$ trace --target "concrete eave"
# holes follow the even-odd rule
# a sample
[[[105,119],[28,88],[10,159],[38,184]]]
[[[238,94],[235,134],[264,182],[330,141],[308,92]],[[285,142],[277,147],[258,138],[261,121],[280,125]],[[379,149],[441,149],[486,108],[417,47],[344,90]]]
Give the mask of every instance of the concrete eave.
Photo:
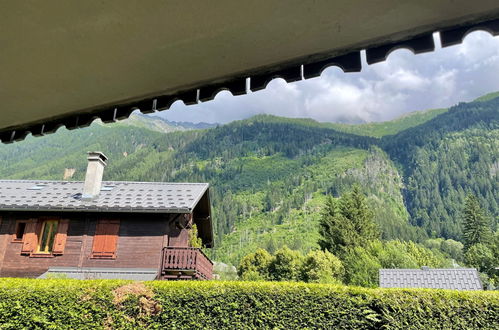
[[[440,32],[444,47],[459,43],[468,32],[479,29],[499,34],[499,3],[495,0],[458,0],[304,1],[255,0],[246,2],[222,0],[215,2],[192,1],[170,2],[155,0],[138,3],[134,1],[106,2],[92,0],[79,2],[12,1],[0,4],[0,43],[2,47],[0,54],[0,140],[7,143],[24,139],[27,134],[42,135],[51,133],[61,126],[72,128],[88,126],[96,117],[108,122],[126,118],[137,108],[146,113],[169,108],[174,101],[181,100],[188,105],[211,100],[220,90],[229,89],[235,96],[264,88],[276,76],[290,82],[319,75],[326,66],[337,65],[347,72],[361,71],[359,50],[366,50],[368,64],[383,61],[393,49],[404,47],[419,53],[434,50],[432,32]]]

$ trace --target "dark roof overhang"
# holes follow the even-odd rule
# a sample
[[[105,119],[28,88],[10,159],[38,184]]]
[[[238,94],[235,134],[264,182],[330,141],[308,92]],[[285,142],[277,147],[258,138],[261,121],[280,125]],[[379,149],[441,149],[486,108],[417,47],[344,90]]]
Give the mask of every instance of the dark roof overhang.
[[[209,189],[207,189],[199,201],[195,208],[193,212],[193,220],[197,227],[198,231],[198,236],[202,239],[203,245],[208,248],[214,247],[214,240],[213,221],[211,211],[211,206]]]
[[[135,110],[147,113],[167,109],[178,99],[189,105],[210,100],[221,90],[228,90],[235,96],[262,89],[274,78],[279,77],[289,82],[318,76],[327,66],[338,66],[346,72],[361,71],[360,50],[366,50],[368,65],[384,60],[396,48],[408,48],[417,54],[434,50],[433,32],[439,32],[443,47],[460,43],[468,32],[484,29],[494,35],[499,34],[499,3],[495,0],[427,0],[399,1],[395,0],[371,1],[297,1],[287,2],[267,0],[246,2],[220,1],[216,3],[183,1],[175,4],[159,1],[137,5],[129,1],[118,2],[41,3],[20,1],[2,5],[0,12],[0,42],[3,46],[0,55],[0,98],[2,105],[0,120],[0,140],[5,143],[22,140],[30,133],[36,136],[52,133],[62,126],[71,129],[88,126],[97,117],[107,123],[126,118]]]

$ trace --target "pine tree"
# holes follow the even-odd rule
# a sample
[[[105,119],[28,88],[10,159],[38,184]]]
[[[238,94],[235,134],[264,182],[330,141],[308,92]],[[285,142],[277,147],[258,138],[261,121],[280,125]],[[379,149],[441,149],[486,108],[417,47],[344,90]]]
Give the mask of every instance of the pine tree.
[[[331,196],[327,201],[324,212],[321,218],[319,231],[321,238],[318,243],[323,250],[327,250],[335,254],[340,255],[347,249],[359,246],[363,246],[366,242],[380,238],[379,230],[373,220],[374,215],[367,205],[366,198],[358,185],[355,185],[351,192],[345,194],[335,201]]]
[[[473,245],[481,243],[486,245],[490,242],[491,236],[491,231],[488,220],[483,211],[476,196],[469,194],[466,199],[465,206],[463,212],[463,236],[464,250],[466,251]]]
[[[340,210],[344,217],[346,217],[353,225],[354,230],[359,236],[359,241],[370,241],[379,238],[380,234],[376,224],[373,222],[374,214],[367,204],[366,197],[361,190],[360,186],[356,184],[350,193],[346,195],[341,204]]]
[[[348,222],[343,221],[343,217],[338,210],[338,201],[329,196],[326,202],[325,207],[320,222],[319,232],[321,236],[321,238],[318,243],[322,250],[328,250],[334,253],[339,252],[341,246],[345,246],[346,244],[345,238],[343,234],[347,232],[348,228],[341,228],[348,226]]]

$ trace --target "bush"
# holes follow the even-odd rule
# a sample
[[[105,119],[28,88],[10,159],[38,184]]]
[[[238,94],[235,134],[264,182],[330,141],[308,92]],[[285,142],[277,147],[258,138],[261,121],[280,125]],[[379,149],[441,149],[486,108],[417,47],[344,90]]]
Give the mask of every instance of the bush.
[[[464,247],[462,243],[451,239],[446,239],[448,240],[443,241],[441,245],[441,250],[445,253],[450,257],[458,262],[462,262],[463,260],[463,251]]]
[[[61,328],[98,328],[103,326],[109,311],[113,310],[111,289],[120,285],[120,281],[84,281],[57,279],[40,280],[26,279],[0,279],[0,329],[26,329],[47,328],[57,326]]]
[[[428,266],[433,268],[446,267],[450,266],[450,260],[446,260],[439,251],[433,251],[421,245],[411,241],[407,242],[403,242],[398,240],[392,240],[385,242],[372,242],[368,245],[370,253],[378,258],[383,268],[418,268],[422,266]]]
[[[465,256],[465,260],[468,265],[476,268],[481,272],[486,273],[493,269],[494,269],[496,260],[495,260],[493,252],[489,248],[489,247],[481,243],[473,245],[466,251]]]
[[[445,268],[450,266],[450,260],[445,259],[439,251],[433,251],[418,244],[413,242],[403,242],[396,240],[386,242],[376,241],[371,241],[363,247],[358,246],[354,248],[347,249],[342,256],[342,260],[345,270],[345,283],[351,285],[356,285],[368,287],[376,287],[378,284],[378,272],[380,268],[418,268],[422,266],[428,266],[434,268]]]
[[[444,290],[388,289],[372,289],[334,285],[279,282],[190,282],[168,282],[164,281],[146,282],[92,280],[83,281],[66,280],[0,279],[0,329],[43,328],[63,329],[144,328],[192,329],[237,329],[260,328],[290,329],[303,328],[344,328],[367,329],[377,328],[400,329],[429,329],[438,328],[459,329],[470,328],[491,329],[497,326],[499,319],[499,292],[461,292]]]
[[[351,285],[355,285],[367,287],[374,287],[378,286],[378,279],[379,269],[382,267],[378,259],[370,254],[363,247],[355,247],[355,248],[347,250],[343,256],[342,261],[345,268],[345,282]]]
[[[277,281],[295,281],[299,279],[299,270],[301,267],[303,256],[299,251],[295,251],[290,249],[286,246],[284,246],[278,250],[277,250],[270,263],[268,267],[268,271],[271,279]]]
[[[242,279],[253,280],[262,280],[267,279],[271,276],[268,273],[268,267],[272,260],[272,256],[264,249],[257,249],[256,252],[246,255],[241,261],[238,270],[238,274]]]
[[[340,284],[344,273],[344,269],[341,260],[328,251],[312,250],[304,257],[299,251],[289,249],[286,244],[272,255],[263,249],[259,249],[254,253],[250,253],[243,258],[239,266],[240,279],[247,281],[260,281],[264,280],[281,281],[303,281],[309,283],[333,283]]]
[[[301,278],[304,282],[313,283],[341,283],[341,279],[344,273],[344,269],[340,260],[330,252],[326,251],[317,251],[311,250],[305,258],[301,268]]]

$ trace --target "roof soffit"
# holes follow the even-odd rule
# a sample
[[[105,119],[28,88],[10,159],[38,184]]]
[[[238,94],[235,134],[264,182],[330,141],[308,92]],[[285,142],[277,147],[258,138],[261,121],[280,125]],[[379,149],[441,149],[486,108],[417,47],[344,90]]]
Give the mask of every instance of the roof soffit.
[[[490,0],[464,1],[439,0],[399,1],[393,0],[356,2],[346,1],[287,2],[259,0],[255,2],[220,1],[215,5],[209,2],[185,1],[173,4],[157,0],[141,6],[128,1],[117,3],[89,1],[76,4],[46,3],[42,5],[34,1],[12,2],[0,11],[0,20],[5,28],[0,31],[0,42],[5,46],[0,54],[0,97],[2,104],[0,123],[0,139],[4,142],[22,140],[27,134],[42,135],[54,132],[59,126],[74,128],[88,126],[96,117],[108,122],[126,118],[137,108],[145,113],[168,108],[176,99],[188,104],[211,100],[221,89],[228,89],[236,95],[261,89],[274,77],[282,77],[288,82],[316,76],[328,65],[337,65],[347,72],[361,70],[358,50],[367,49],[368,64],[383,61],[393,48],[406,47],[417,53],[434,50],[432,32],[441,31],[443,46],[459,43],[469,30],[482,29],[499,34],[499,16],[499,2]]]

